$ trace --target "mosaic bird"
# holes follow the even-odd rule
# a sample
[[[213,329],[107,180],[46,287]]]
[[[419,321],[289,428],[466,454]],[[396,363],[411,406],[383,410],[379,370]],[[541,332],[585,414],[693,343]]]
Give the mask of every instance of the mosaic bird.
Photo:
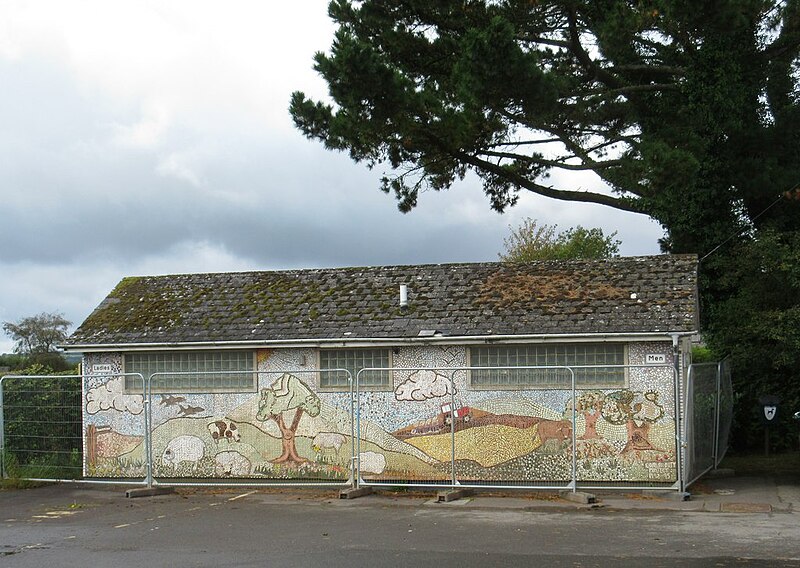
[[[187,417],[204,411],[205,409],[201,407],[196,407],[188,405],[187,406],[179,405],[180,410],[177,416],[182,416]]]
[[[168,396],[161,394],[161,400],[158,404],[166,407],[178,405],[182,402],[186,402],[185,397],[179,396]]]

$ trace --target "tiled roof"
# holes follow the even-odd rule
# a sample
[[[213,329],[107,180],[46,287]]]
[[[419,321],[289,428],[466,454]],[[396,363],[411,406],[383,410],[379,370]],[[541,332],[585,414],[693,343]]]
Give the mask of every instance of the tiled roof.
[[[692,255],[627,257],[605,260],[542,261],[523,264],[485,263],[374,267],[133,277],[123,279],[68,340],[69,346],[236,341],[275,341],[370,338],[381,339],[419,337],[435,329],[447,336],[683,332],[697,330],[697,258]],[[399,285],[408,285],[408,309],[399,307]]]

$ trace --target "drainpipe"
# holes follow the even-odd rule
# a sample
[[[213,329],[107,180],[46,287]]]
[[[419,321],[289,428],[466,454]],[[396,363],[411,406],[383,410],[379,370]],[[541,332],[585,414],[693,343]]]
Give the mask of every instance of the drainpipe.
[[[675,423],[676,431],[675,435],[676,445],[677,489],[682,493],[685,493],[684,477],[683,472],[683,453],[685,445],[683,438],[681,414],[682,410],[680,401],[682,392],[681,385],[682,380],[681,373],[680,349],[679,344],[680,334],[671,334],[672,342],[675,384],[674,389]]]

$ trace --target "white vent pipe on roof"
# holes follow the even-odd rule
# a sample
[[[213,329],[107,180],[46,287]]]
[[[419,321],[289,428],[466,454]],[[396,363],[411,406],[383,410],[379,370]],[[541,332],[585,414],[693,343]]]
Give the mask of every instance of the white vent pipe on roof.
[[[408,305],[408,290],[407,285],[401,283],[400,288],[400,307],[405,309]]]

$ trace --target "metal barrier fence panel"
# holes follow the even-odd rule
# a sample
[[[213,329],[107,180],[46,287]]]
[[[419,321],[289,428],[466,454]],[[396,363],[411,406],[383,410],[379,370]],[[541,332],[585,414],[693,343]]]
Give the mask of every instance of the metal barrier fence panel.
[[[542,381],[563,385],[560,389],[525,390],[502,392],[483,390],[470,393],[470,424],[458,433],[454,441],[456,480],[459,485],[498,486],[521,486],[530,485],[570,488],[575,475],[575,462],[572,450],[574,441],[573,390],[573,372],[568,368],[528,366],[511,369],[507,367],[481,368],[480,372],[490,376],[493,371],[499,376],[510,377],[515,373],[525,372],[540,376]],[[456,373],[460,378],[459,385],[466,392],[471,368]]]
[[[354,442],[352,378],[346,369],[331,369],[323,372],[341,374],[345,388],[343,392],[325,393],[316,388],[318,371],[309,369],[271,368],[260,365],[255,371],[155,372],[148,377],[147,396],[152,410],[149,424],[153,477],[156,482],[173,485],[250,484],[256,481],[278,485],[342,486],[351,484],[354,475],[353,452]],[[233,379],[254,376],[253,389],[244,392],[238,388],[208,388],[211,383],[242,383]]]
[[[688,486],[716,465],[715,460],[716,431],[719,406],[718,385],[719,367],[717,363],[690,364],[687,378],[686,401],[686,421],[685,425],[687,445],[686,460],[686,477]]]
[[[149,479],[148,432],[146,426],[148,410],[145,401],[142,375],[137,373],[122,373],[122,367],[107,362],[93,366],[90,373],[85,373],[82,378],[84,395],[82,401],[84,421],[84,478],[114,480],[127,479],[133,481]]]
[[[82,476],[82,445],[81,378],[76,376],[55,376],[51,377],[10,375],[0,378],[0,403],[2,419],[2,433],[0,443],[3,476],[25,479],[76,479]]]
[[[448,370],[419,367],[380,369],[376,367],[361,369],[356,376],[355,387],[356,403],[357,455],[358,483],[364,485],[452,485],[452,438],[455,426],[450,417],[459,413],[458,399]],[[374,373],[389,371],[397,388],[380,390],[365,383],[365,378]]]
[[[573,373],[593,367],[549,368],[561,387],[521,390],[477,389],[469,385],[469,372],[488,368],[464,367],[435,368],[406,366],[394,369],[392,390],[364,388],[343,368],[323,372],[340,373],[337,389],[320,388],[319,369],[292,370],[280,356],[264,353],[254,371],[226,371],[222,374],[248,373],[254,376],[254,388],[242,393],[184,387],[204,373],[152,373],[145,381],[140,374],[122,374],[120,366],[89,365],[104,372],[73,377],[75,387],[69,396],[70,454],[76,476],[98,480],[158,480],[171,484],[251,484],[255,482],[316,485],[385,484],[544,488],[613,487],[615,483],[646,487],[670,484],[678,479],[680,455],[676,453],[676,383],[672,366],[625,365],[625,388],[571,387]],[[19,448],[19,431],[17,403],[1,400],[9,380],[67,380],[71,377],[6,377],[0,385],[0,445],[6,454]],[[690,414],[697,414],[703,393],[691,388]],[[688,440],[694,465],[707,453],[703,448],[695,452],[693,438]],[[40,426],[59,421],[36,408]],[[686,431],[698,433],[698,421],[690,415]],[[24,394],[34,400],[44,383]]]
[[[24,479],[85,481],[91,479],[100,482],[105,478],[130,478],[131,482],[143,482],[146,474],[144,411],[142,394],[122,396],[122,377],[117,375],[10,375],[0,379],[0,447],[3,458],[3,475]],[[116,422],[111,415],[122,417],[122,421]],[[136,415],[142,415],[137,422]]]
[[[729,359],[725,359],[719,365],[719,407],[717,423],[717,438],[715,467],[717,467],[725,456],[729,447],[731,430],[733,419],[734,396],[732,382],[732,367]]]
[[[356,376],[358,447],[361,476],[358,481],[364,485],[435,485],[492,487],[574,488],[579,484],[601,487],[622,483],[645,487],[673,485],[679,481],[679,458],[677,450],[675,369],[671,366],[630,366],[534,367],[395,368],[396,395],[376,397],[374,393],[361,393],[360,373],[377,369],[365,369]],[[477,389],[467,387],[468,373],[491,371],[506,373],[535,370],[552,375],[549,380],[567,388],[501,390],[496,388]],[[574,371],[613,369],[624,373],[626,387],[613,389],[572,388]],[[369,447],[371,452],[384,454],[364,468],[364,448]],[[382,471],[373,471],[377,459]]]
[[[672,484],[679,489],[681,480],[681,457],[678,425],[682,410],[680,406],[678,372],[674,365],[664,364],[655,365],[638,364],[624,366],[628,388],[599,391],[603,400],[597,429],[601,436],[610,442],[611,448],[601,445],[599,449],[594,444],[581,451],[581,444],[592,438],[585,433],[581,434],[578,443],[580,459],[578,467],[579,476],[585,470],[593,471],[596,480],[607,479],[622,485],[638,486],[642,488],[664,486]],[[578,399],[579,407],[585,407],[580,398],[592,392],[581,390]],[[583,483],[584,487],[601,487],[609,484],[595,483]],[[586,432],[586,428],[579,419],[578,430]]]

